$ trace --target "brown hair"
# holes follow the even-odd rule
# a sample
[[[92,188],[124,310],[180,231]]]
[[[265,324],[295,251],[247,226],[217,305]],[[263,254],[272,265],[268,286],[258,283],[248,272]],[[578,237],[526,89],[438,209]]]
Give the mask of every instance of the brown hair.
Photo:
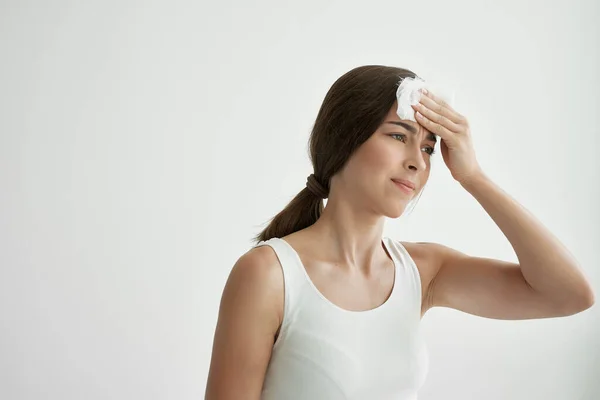
[[[316,118],[309,140],[310,157],[315,173],[309,177],[306,186],[288,204],[283,210],[273,217],[267,227],[254,238],[256,242],[269,240],[274,237],[280,238],[310,226],[318,220],[324,208],[322,199],[328,197],[330,178],[342,169],[355,150],[366,141],[376,131],[395,102],[398,85],[406,77],[419,77],[408,69],[378,65],[367,65],[354,68],[337,79],[327,93]]]

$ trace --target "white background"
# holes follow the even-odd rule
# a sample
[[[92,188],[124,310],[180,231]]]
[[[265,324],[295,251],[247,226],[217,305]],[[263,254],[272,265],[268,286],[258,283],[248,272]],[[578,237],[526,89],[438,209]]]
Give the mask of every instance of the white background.
[[[600,186],[599,135],[600,5],[596,0],[546,1],[242,1],[140,1],[1,1],[0,13],[0,399],[203,399],[221,291],[233,263],[252,246],[250,239],[303,187],[311,171],[306,142],[324,95],[338,76],[364,63],[400,66],[456,89],[456,109],[469,119],[479,162],[490,177],[539,218],[574,253],[598,294],[600,290]],[[419,400],[450,399],[600,399],[600,314],[597,306],[571,317],[528,321],[495,321],[441,308],[431,310],[422,321],[430,354],[430,371]],[[473,255],[517,261],[511,246],[482,208],[449,174],[438,149],[430,181],[412,214],[387,222],[385,234],[401,241],[437,241]]]

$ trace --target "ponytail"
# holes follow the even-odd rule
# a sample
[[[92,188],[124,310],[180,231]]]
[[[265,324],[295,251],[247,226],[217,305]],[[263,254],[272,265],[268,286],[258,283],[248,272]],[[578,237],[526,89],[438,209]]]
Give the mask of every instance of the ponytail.
[[[315,175],[311,174],[307,179],[306,187],[299,192],[286,206],[283,210],[273,217],[267,227],[261,232],[253,238],[256,243],[274,238],[280,238],[313,225],[318,220],[322,213],[324,208],[323,199],[327,198],[329,190],[327,186],[322,185]]]

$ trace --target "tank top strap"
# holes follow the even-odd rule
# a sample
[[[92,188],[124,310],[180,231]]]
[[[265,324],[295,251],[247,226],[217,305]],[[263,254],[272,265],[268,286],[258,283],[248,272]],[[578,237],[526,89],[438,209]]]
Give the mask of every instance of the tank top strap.
[[[289,245],[283,239],[277,238],[272,238],[268,240],[259,242],[255,247],[266,245],[270,246],[274,251],[282,268],[286,284],[290,284],[294,283],[300,285],[304,284],[304,273],[302,270],[302,266],[298,264],[297,255]]]
[[[388,237],[384,237],[383,239],[387,246],[388,250],[396,263],[399,267],[397,270],[404,278],[405,285],[408,285],[410,289],[409,293],[414,297],[415,305],[418,305],[419,313],[420,311],[422,295],[421,278],[420,272],[414,260],[406,249],[401,243]]]
[[[257,247],[267,245],[271,247],[275,253],[281,266],[284,280],[284,318],[282,330],[285,330],[290,319],[296,312],[296,308],[300,297],[302,297],[302,290],[307,286],[307,281],[305,273],[297,255],[287,242],[279,238],[272,238],[268,240],[260,242],[253,247]]]

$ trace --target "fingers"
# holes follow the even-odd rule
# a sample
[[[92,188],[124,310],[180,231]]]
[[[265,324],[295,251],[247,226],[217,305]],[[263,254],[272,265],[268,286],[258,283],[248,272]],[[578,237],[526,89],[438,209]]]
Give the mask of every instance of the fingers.
[[[432,106],[428,107],[421,103],[416,104],[412,107],[427,119],[434,124],[441,126],[447,129],[448,131],[456,133],[460,132],[461,127],[448,118],[444,107],[436,103]]]
[[[448,142],[452,141],[452,138],[456,133],[449,130],[449,129],[442,125],[429,119],[429,118],[425,116],[418,110],[415,114],[418,123],[422,125],[426,129],[431,132],[440,136],[444,141]]]
[[[421,96],[420,103],[444,117],[455,124],[460,124],[464,122],[464,118],[458,113],[445,101],[441,98],[428,91]]]

